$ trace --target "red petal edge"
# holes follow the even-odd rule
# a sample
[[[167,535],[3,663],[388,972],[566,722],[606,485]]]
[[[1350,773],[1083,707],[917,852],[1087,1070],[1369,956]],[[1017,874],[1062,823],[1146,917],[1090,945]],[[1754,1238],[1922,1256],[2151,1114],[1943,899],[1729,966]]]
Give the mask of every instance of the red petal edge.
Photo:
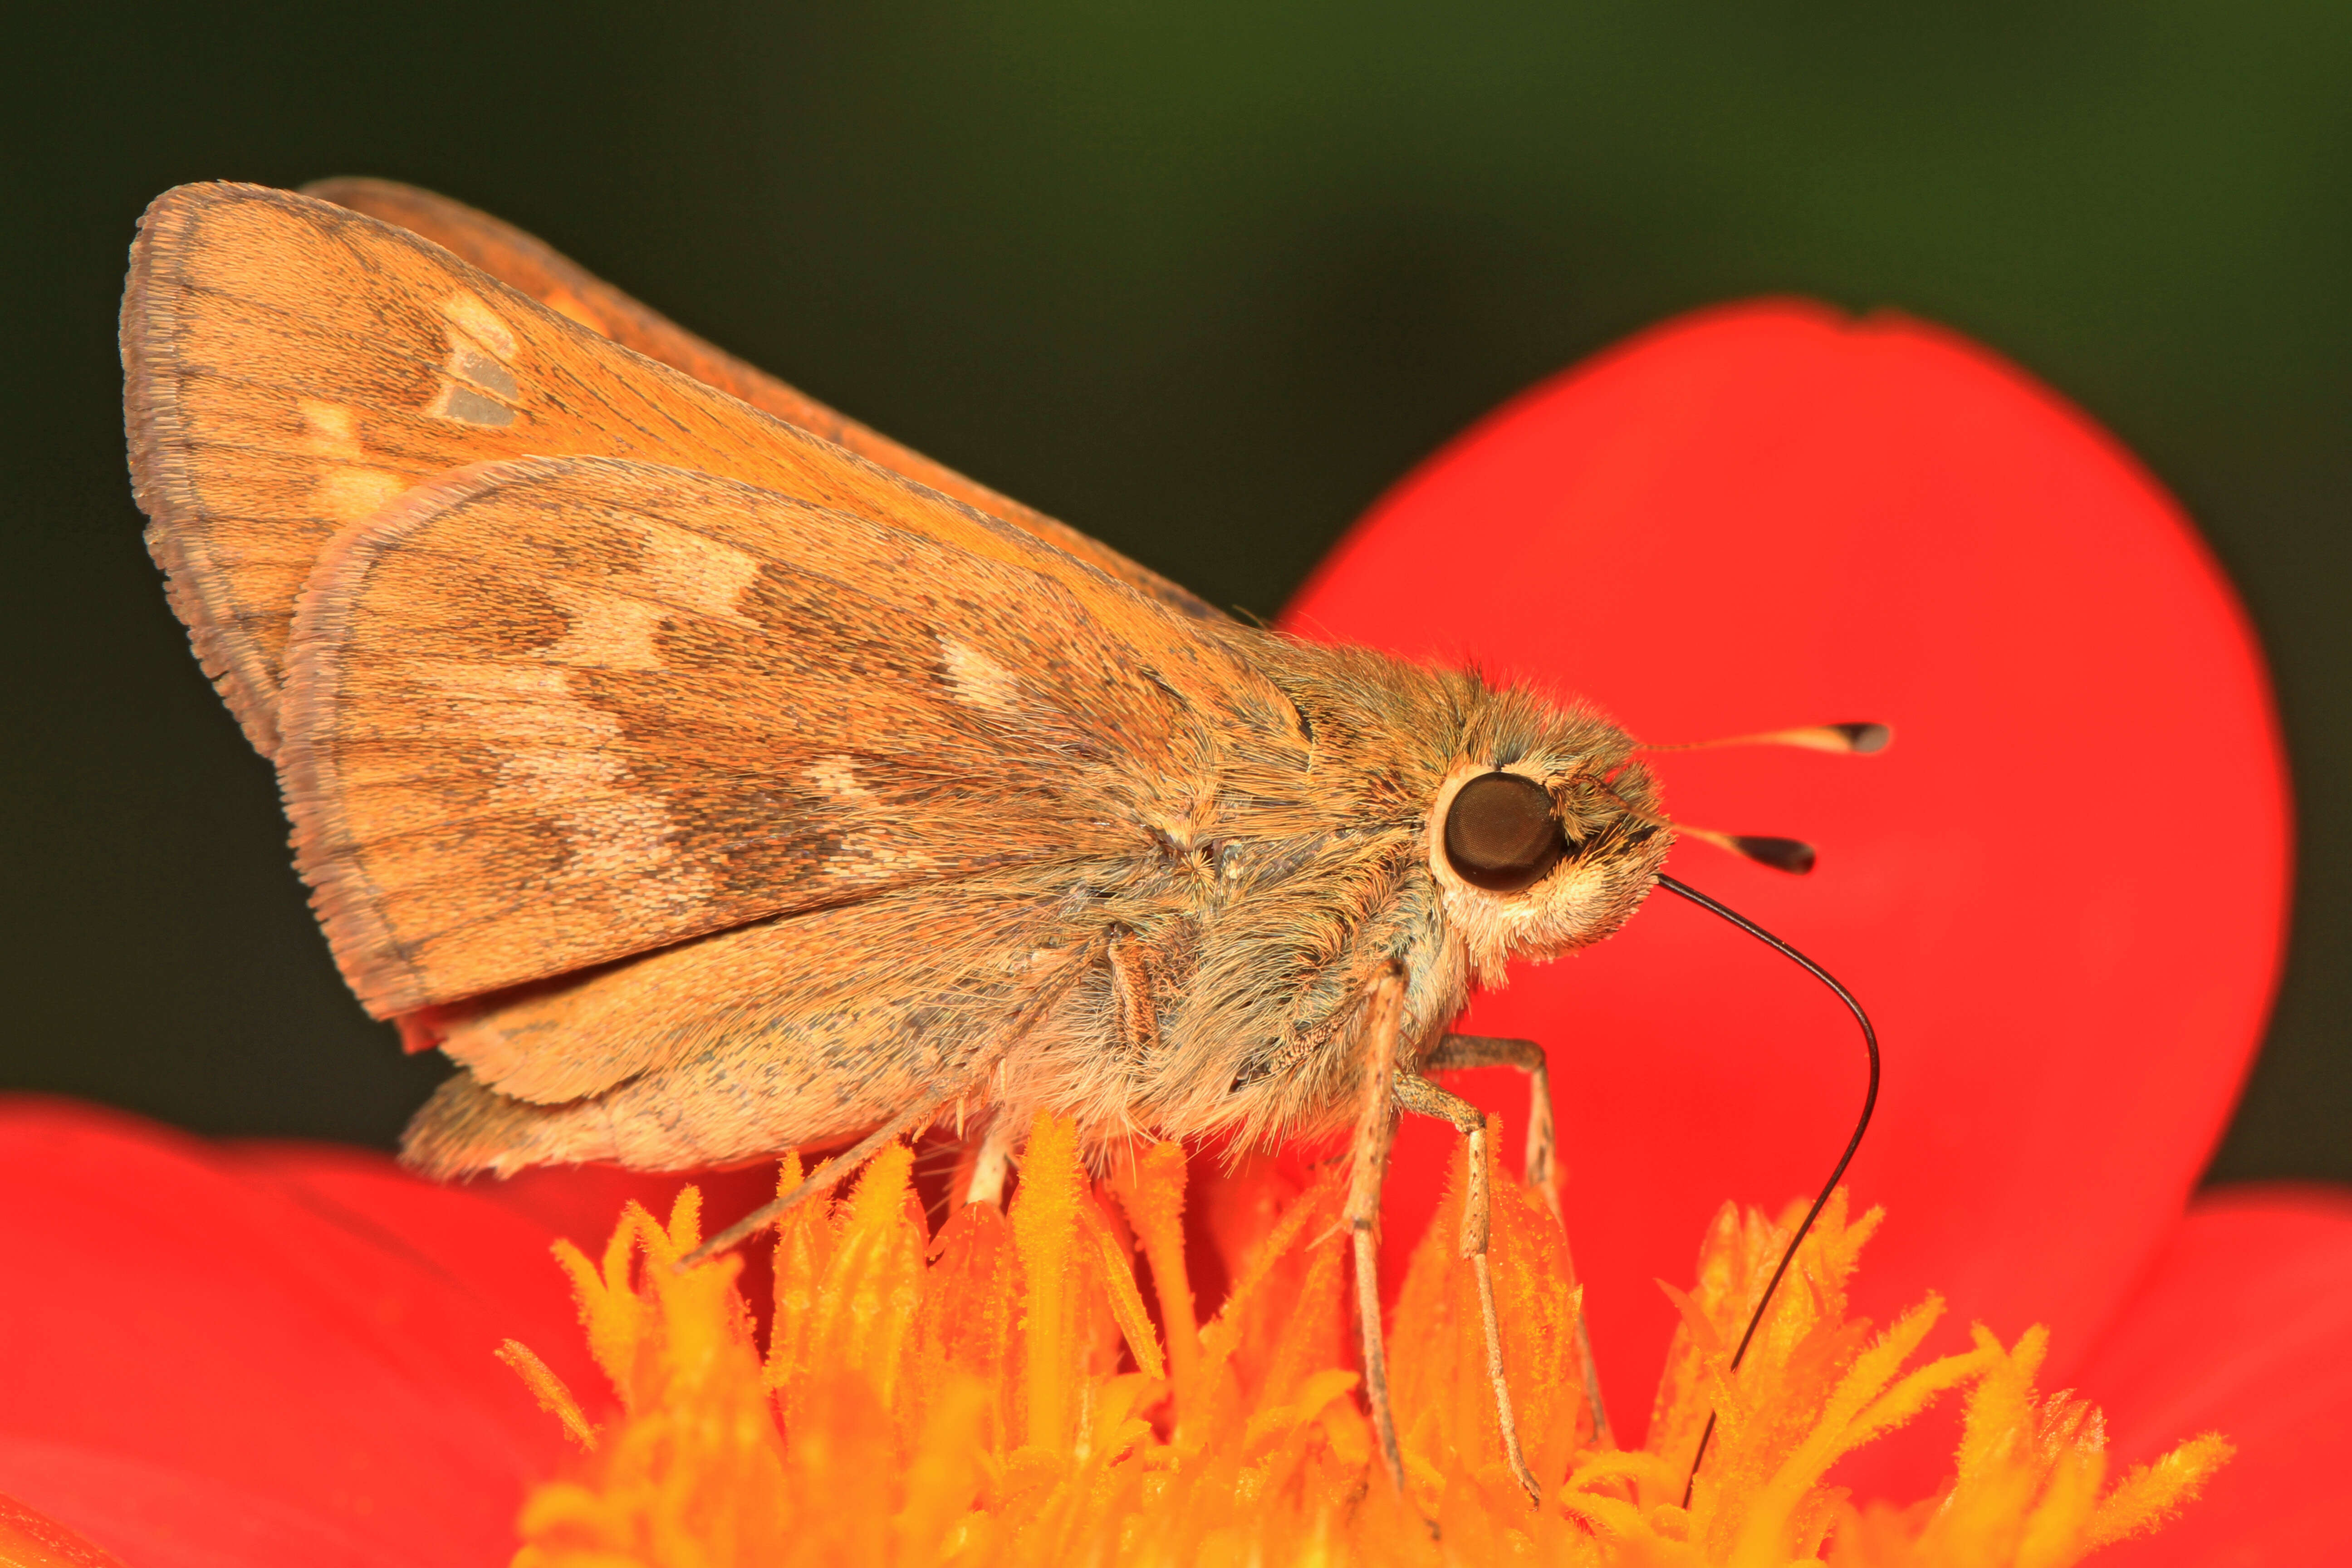
[[[448,1189],[399,1173],[384,1156],[327,1147],[208,1144],[135,1118],[60,1101],[13,1097],[0,1104],[0,1254],[13,1260],[15,1284],[0,1299],[0,1488],[143,1568],[182,1563],[414,1565],[505,1562],[524,1488],[566,1463],[565,1439],[492,1352],[509,1336],[530,1344],[594,1412],[610,1395],[587,1357],[568,1289],[547,1248],[563,1232],[596,1249],[627,1194],[663,1204],[677,1184],[593,1171]],[[748,1208],[758,1199],[748,1190],[712,1200]]]
[[[2344,1507],[2343,1478],[2352,1468],[2352,1193],[2313,1186],[2263,1184],[2223,1188],[2201,1195],[2079,1375],[2080,1391],[2105,1409],[2116,1469],[2150,1460],[2185,1436],[2218,1429],[2239,1449],[2201,1498],[2158,1533],[2116,1547],[2097,1559],[2103,1568],[2158,1568],[2220,1563],[2317,1563],[2352,1560],[2352,1521]]]

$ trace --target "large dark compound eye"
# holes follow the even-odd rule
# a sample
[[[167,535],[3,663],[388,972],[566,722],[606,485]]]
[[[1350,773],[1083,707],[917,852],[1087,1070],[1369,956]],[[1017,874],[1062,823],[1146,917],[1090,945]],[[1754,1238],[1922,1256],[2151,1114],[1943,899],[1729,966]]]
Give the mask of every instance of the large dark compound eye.
[[[1518,774],[1495,771],[1468,781],[1459,788],[1449,809],[1444,828],[1444,848],[1449,864],[1467,882],[1496,892],[1515,892],[1528,887],[1547,873],[1569,851],[1564,833],[1553,815],[1550,794],[1537,782]]]

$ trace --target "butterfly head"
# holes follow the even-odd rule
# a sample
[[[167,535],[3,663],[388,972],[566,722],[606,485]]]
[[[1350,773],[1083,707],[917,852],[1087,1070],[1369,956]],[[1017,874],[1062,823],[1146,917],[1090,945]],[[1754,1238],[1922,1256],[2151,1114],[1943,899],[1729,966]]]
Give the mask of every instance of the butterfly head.
[[[1455,762],[1432,803],[1426,836],[1428,864],[1441,889],[1449,927],[1465,940],[1473,972],[1482,984],[1496,984],[1511,959],[1550,957],[1605,938],[1624,923],[1652,887],[1674,839],[1674,830],[1657,811],[1654,782],[1614,728],[1581,719],[1555,743],[1469,753]]]

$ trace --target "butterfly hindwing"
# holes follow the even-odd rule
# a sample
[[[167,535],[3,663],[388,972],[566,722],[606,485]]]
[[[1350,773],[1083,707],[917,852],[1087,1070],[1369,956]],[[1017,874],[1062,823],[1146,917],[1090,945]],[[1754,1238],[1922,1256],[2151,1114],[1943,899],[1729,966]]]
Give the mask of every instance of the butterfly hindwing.
[[[1064,558],[1024,540],[1007,560],[719,477],[625,460],[572,458],[486,465],[426,486],[336,543],[319,565],[294,625],[279,759],[300,860],[346,977],[382,1017],[561,974],[782,913],[839,905],[922,884],[972,884],[1131,862],[1209,805],[1198,794],[1234,754],[1305,759],[1294,709],[1213,633],[1095,574],[1063,583],[1045,571]],[[907,506],[944,505],[908,485]]]
[[[411,1126],[403,1151],[409,1163],[438,1175],[593,1160],[655,1170],[730,1163],[791,1147],[824,1146],[881,1123],[930,1093],[960,1091],[1004,1052],[1068,1025],[1054,1006],[1098,955],[1057,899],[999,887],[889,893],[863,903],[777,917],[519,994],[450,1010],[433,1020],[442,1047],[468,1069],[448,1081]]]

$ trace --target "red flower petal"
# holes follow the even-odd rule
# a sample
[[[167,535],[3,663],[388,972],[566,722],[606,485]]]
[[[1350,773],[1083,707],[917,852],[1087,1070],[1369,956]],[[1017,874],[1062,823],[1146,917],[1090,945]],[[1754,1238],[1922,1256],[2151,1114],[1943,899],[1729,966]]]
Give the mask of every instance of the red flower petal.
[[[1893,1211],[1862,1278],[1874,1314],[1935,1289],[2005,1336],[2049,1321],[2062,1382],[2174,1224],[2254,1048],[2278,963],[2286,880],[2287,785],[2259,653],[2231,592],[2174,505],[2106,435],[2015,368],[1947,333],[1912,322],[1777,302],[1711,311],[1664,328],[1517,399],[1409,477],[1345,542],[1287,616],[1304,632],[1484,665],[1594,699],[1642,736],[1670,742],[1859,718],[1892,721],[1898,742],[1880,758],[1749,750],[1661,758],[1671,808],[1705,826],[1801,837],[1822,846],[1821,871],[1798,880],[1689,845],[1672,868],[1822,960],[1872,1008],[1888,1053],[1880,1121],[1851,1178],[1858,1196]],[[1775,1205],[1816,1186],[1849,1129],[1863,1085],[1860,1046],[1836,1002],[1794,968],[1696,909],[1660,897],[1619,938],[1478,1003],[1466,1028],[1539,1038],[1557,1060],[1571,1226],[1607,1383],[1624,1396],[1649,1388],[1673,1316],[1651,1279],[1688,1278],[1694,1237],[1726,1195]],[[1393,1231],[1414,1235],[1436,1189],[1441,1134],[1418,1127],[1401,1152]],[[1476,1090],[1516,1110],[1520,1092],[1496,1080]]]
[[[2149,1568],[2212,1563],[2315,1563],[2343,1560],[2348,1536],[2340,1486],[2352,1463],[2352,1194],[2283,1184],[2229,1188],[2200,1196],[2079,1376],[2080,1391],[2106,1409],[2113,1454],[2119,1467],[2147,1462],[2185,1435],[2220,1429],[2238,1448],[2237,1456],[2207,1488],[2204,1497],[2158,1534],[2125,1544],[2098,1559],[2103,1568]]]
[[[126,1117],[58,1101],[0,1101],[0,1254],[40,1288],[0,1291],[0,1487],[144,1568],[177,1563],[427,1564],[505,1562],[524,1487],[562,1462],[562,1437],[492,1352],[509,1335],[526,1340],[586,1398],[604,1393],[586,1360],[564,1282],[546,1256],[550,1232],[487,1195],[401,1177],[383,1158],[344,1151],[226,1152]]]

